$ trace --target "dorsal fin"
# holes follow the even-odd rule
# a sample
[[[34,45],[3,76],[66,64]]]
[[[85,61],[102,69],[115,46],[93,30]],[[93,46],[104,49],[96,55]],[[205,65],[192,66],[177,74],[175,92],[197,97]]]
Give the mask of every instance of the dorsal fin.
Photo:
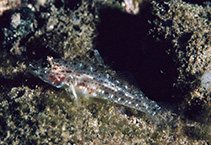
[[[129,84],[135,86],[137,88],[139,88],[139,86],[135,78],[131,72],[125,71],[119,71],[121,72],[117,72],[118,79],[119,77],[120,79],[125,81]]]

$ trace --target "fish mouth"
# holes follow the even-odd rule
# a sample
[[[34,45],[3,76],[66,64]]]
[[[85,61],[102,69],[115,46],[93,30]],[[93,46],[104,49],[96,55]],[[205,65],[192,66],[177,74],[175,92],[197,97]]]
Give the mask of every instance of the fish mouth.
[[[33,63],[29,63],[28,68],[28,72],[29,72],[34,75],[36,76],[40,74],[40,70],[41,68],[35,64]]]
[[[28,72],[29,72],[34,75],[36,76],[40,74],[43,69],[42,65],[43,61],[41,58],[40,60],[31,62],[28,64],[28,70],[27,68]]]

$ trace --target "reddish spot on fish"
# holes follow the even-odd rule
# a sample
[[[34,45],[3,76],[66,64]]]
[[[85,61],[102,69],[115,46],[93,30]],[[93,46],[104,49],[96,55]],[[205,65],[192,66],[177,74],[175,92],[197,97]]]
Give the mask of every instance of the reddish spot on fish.
[[[62,83],[60,82],[64,81],[65,77],[56,77],[52,75],[51,76],[50,74],[49,79],[52,83],[57,84]]]

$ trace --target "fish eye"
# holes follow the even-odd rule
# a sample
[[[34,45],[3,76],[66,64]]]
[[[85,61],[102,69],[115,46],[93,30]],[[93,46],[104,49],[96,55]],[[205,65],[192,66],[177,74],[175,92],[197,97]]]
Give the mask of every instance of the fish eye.
[[[46,61],[44,61],[41,65],[41,67],[51,67],[50,62]]]

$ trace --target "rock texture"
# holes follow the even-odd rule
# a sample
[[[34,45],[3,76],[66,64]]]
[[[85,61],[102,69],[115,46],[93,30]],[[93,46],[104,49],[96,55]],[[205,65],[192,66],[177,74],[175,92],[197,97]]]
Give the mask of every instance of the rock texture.
[[[139,6],[139,13],[135,15],[128,15],[124,1],[113,0],[109,1],[96,0],[90,1],[41,0],[37,1],[25,1],[13,9],[5,9],[6,2],[0,2],[0,9],[1,13],[0,20],[0,95],[0,144],[126,144],[211,144],[210,89],[203,85],[204,80],[209,80],[210,74],[211,49],[211,24],[210,20],[211,6],[209,2],[201,4],[194,4],[179,0],[161,1],[157,0],[146,1],[143,6],[141,0]],[[87,62],[96,62],[93,52],[96,48],[100,51],[108,67],[108,72],[116,68],[120,68],[118,64],[129,67],[134,75],[142,91],[152,99],[158,101],[176,114],[173,119],[177,122],[173,124],[170,122],[161,126],[156,125],[143,113],[102,100],[81,97],[81,106],[76,106],[72,94],[53,87],[43,82],[29,73],[27,69],[29,63],[50,56],[65,59],[83,60]],[[114,37],[127,39],[108,39]],[[124,44],[124,47],[118,48],[119,44]],[[124,55],[123,50],[127,50],[127,55]],[[107,28],[105,34],[102,28]],[[119,18],[124,22],[118,23]],[[108,59],[112,55],[113,60]],[[128,24],[126,29],[124,24]],[[133,71],[132,66],[137,71]],[[107,25],[112,23],[116,25]],[[133,34],[129,32],[138,32]],[[120,28],[120,31],[115,31]]]

